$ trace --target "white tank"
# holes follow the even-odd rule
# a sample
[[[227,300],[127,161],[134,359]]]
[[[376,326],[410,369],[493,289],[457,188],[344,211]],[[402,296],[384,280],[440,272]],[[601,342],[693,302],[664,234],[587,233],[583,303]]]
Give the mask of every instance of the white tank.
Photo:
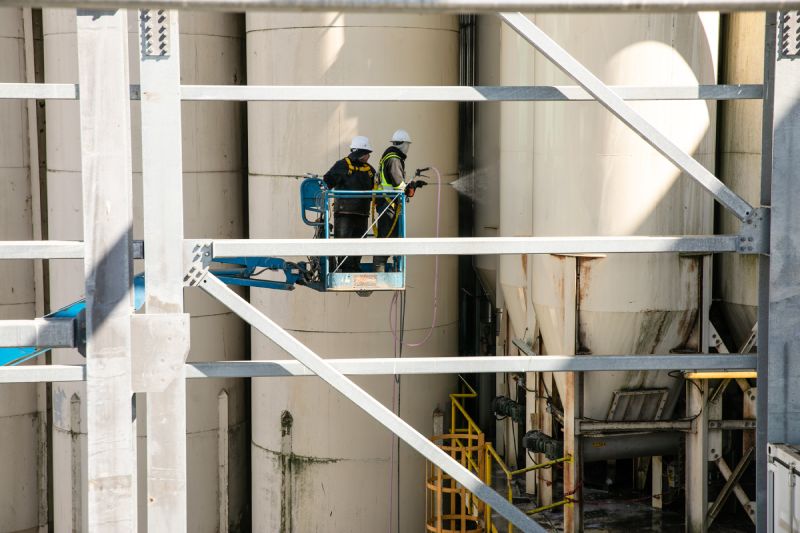
[[[183,103],[184,224],[186,237],[236,238],[244,236],[244,193],[242,175],[242,105],[235,103],[197,103]],[[193,380],[187,386],[187,438],[189,531],[218,531],[220,511],[218,437],[221,430],[229,432],[228,471],[229,502],[227,512],[231,529],[240,527],[245,517],[247,480],[247,427],[244,383],[240,380]],[[80,157],[77,102],[49,101],[47,107],[47,139],[50,239],[82,239]],[[243,17],[235,15],[181,13],[181,72],[183,84],[237,84],[244,78],[242,57]],[[85,428],[78,421],[86,410],[79,403],[85,390],[82,385],[54,384],[54,499],[56,528],[74,526],[85,512],[85,477]],[[248,330],[229,310],[197,291],[187,291],[186,308],[191,315],[191,361],[205,361],[246,358]],[[76,24],[74,10],[44,10],[46,82],[77,83]],[[77,261],[55,261],[51,263],[51,300],[54,308],[74,301],[83,295],[83,266]],[[132,103],[134,194],[134,238],[142,239],[141,182],[141,138],[138,102]],[[140,394],[138,406],[139,426],[139,500],[146,498],[144,399]],[[132,84],[138,81],[138,26],[135,12],[128,13]],[[218,401],[222,390],[228,394],[228,428],[219,428]],[[57,350],[56,362],[81,362],[81,357],[75,351]],[[139,530],[146,530],[145,507],[141,505],[139,520]],[[76,448],[70,432],[79,434]]]
[[[401,446],[398,489],[397,460],[390,433],[317,378],[252,380],[252,487],[253,529],[260,531],[419,531],[424,523],[424,461],[413,451]],[[457,174],[457,107],[455,103],[330,103],[250,103],[248,110],[250,169],[250,238],[312,238],[313,229],[301,223],[298,204],[300,177],[307,172],[323,173],[346,153],[352,135],[368,135],[375,149],[370,162],[376,165],[395,128],[405,128],[413,138],[406,170],[435,165],[447,182]],[[455,16],[377,15],[313,13],[247,15],[248,84],[303,85],[451,85],[457,83],[457,24]],[[374,293],[366,299],[353,294],[322,294],[301,287],[292,292],[251,290],[251,302],[323,357],[393,357],[393,340],[389,324],[390,293]],[[426,435],[431,435],[433,410],[446,408],[447,395],[456,385],[452,376],[405,376],[400,385],[400,416]],[[438,314],[431,338],[422,348],[404,348],[403,355],[455,355],[457,351],[457,258],[441,257]],[[406,341],[421,341],[432,322],[433,258],[413,257],[408,260]],[[421,189],[408,207],[408,236],[434,236],[436,187]],[[441,236],[457,236],[457,198],[449,186],[442,191]],[[392,406],[393,381],[392,377],[359,377],[354,380],[387,405]],[[259,334],[252,335],[253,359],[281,359],[289,356]]]
[[[712,200],[692,181],[597,103],[537,103],[534,120],[533,234],[537,236],[568,235],[656,235],[709,234],[712,230]],[[579,325],[578,351],[596,354],[644,354],[686,350],[697,351],[697,339],[692,337],[698,318],[701,292],[698,257],[679,258],[676,254],[637,254],[578,259],[580,279],[578,287]],[[537,16],[536,23],[607,84],[654,86],[715,84],[718,40],[718,14],[686,15],[627,15]],[[707,168],[714,169],[715,109],[713,102],[693,101],[689,102],[636,102],[631,105]],[[533,256],[532,299],[547,353],[563,353],[564,286],[577,273],[565,270],[563,256]],[[606,372],[586,375],[584,416],[604,420],[609,413],[613,391],[644,388],[668,388],[677,393],[676,381],[664,372]],[[536,83],[543,85],[558,85],[574,83],[540,55],[535,62]],[[564,374],[555,375],[563,395]]]
[[[720,102],[721,125],[719,153],[719,176],[724,182],[752,205],[760,205],[762,102],[758,99]],[[757,318],[758,294],[758,257],[754,255],[720,254],[717,259],[719,267],[716,285],[721,302],[720,308],[733,344],[727,347],[732,351],[738,350],[746,341]],[[720,83],[763,83],[763,50],[765,21],[763,13],[732,13],[727,15],[726,31],[721,37],[723,51],[720,70]],[[718,229],[720,233],[734,234],[739,232],[740,222],[733,216],[724,211],[719,219]]]
[[[3,484],[0,497],[0,531],[33,531],[38,525],[37,455],[38,451],[36,385],[26,384],[0,385],[0,451],[0,478],[15,481]],[[2,100],[0,104],[0,169],[0,240],[28,240],[33,239],[29,164],[27,109],[25,100]],[[0,320],[33,318],[35,299],[32,261],[0,261]],[[22,16],[22,9],[2,8],[0,15],[0,83],[22,83],[26,81]]]

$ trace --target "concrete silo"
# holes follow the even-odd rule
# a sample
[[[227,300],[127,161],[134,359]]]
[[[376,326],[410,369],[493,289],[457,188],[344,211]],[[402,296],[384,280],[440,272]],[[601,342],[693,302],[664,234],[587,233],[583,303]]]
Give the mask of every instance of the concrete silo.
[[[760,188],[762,137],[762,110],[763,104],[760,100],[725,101],[720,104],[719,161],[719,178],[752,205],[758,205]],[[757,317],[758,295],[758,259],[754,255],[724,254],[719,257],[719,268],[715,282],[721,302],[720,310],[724,319],[730,341],[729,350],[736,351],[747,341]],[[720,59],[720,83],[761,83],[764,75],[763,50],[765,21],[763,13],[734,13],[727,15],[721,38],[724,54]],[[737,233],[740,222],[727,212],[720,212],[716,230],[721,233]]]
[[[7,384],[0,387],[0,448],[3,452],[0,462],[0,476],[14,483],[4,483],[0,500],[0,531],[35,531],[39,524],[39,495],[37,457],[39,452],[38,425],[37,386],[33,384]],[[33,238],[31,187],[29,165],[28,124],[27,103],[23,100],[2,100],[0,104],[0,121],[3,125],[0,135],[0,240],[29,240]],[[33,261],[0,261],[0,319],[33,319],[35,312]],[[22,9],[5,8],[0,11],[0,83],[22,83],[26,81],[26,69]]]
[[[560,235],[653,235],[707,234],[712,232],[712,199],[698,186],[597,103],[537,103],[534,134],[533,234],[537,236]],[[599,354],[639,354],[699,351],[699,325],[703,305],[703,280],[709,280],[701,257],[682,257],[676,254],[635,254],[577,258],[574,263],[557,256],[535,256],[532,260],[532,301],[547,353],[564,353],[564,316],[577,306],[576,352]],[[667,86],[713,84],[716,79],[719,18],[717,14],[686,15],[538,16],[535,22],[607,84]],[[658,388],[669,392],[659,416],[669,417],[682,383],[663,372],[608,372],[586,375],[584,416],[596,419],[654,416],[659,399]],[[713,169],[715,144],[715,106],[712,101],[662,102],[633,102],[633,107],[708,168]],[[614,394],[634,389],[654,390],[640,412],[611,413]],[[570,80],[540,55],[535,64],[537,84],[547,85],[569,84]],[[576,303],[563,301],[565,285],[576,282]],[[564,395],[564,374],[557,374],[557,384]]]
[[[252,396],[253,528],[264,531],[418,531],[424,524],[424,461],[414,452],[401,445],[398,463],[392,436],[351,403],[316,378],[254,380]],[[408,129],[413,139],[406,169],[435,165],[442,171],[442,180],[453,180],[457,171],[457,106],[451,103],[250,103],[248,110],[250,174],[250,238],[310,238],[314,231],[299,220],[299,177],[307,172],[324,173],[335,161],[345,156],[352,135],[368,135],[375,149],[370,162],[376,165],[395,128]],[[453,85],[457,83],[458,26],[455,16],[373,15],[331,13],[305,14],[248,14],[247,27],[248,85]],[[323,357],[390,357],[396,354],[389,322],[390,293],[374,293],[366,299],[353,294],[323,294],[300,288],[293,292],[251,290],[251,302]],[[401,416],[425,435],[431,435],[433,409],[442,407],[455,383],[453,377],[405,376],[396,391],[391,376],[356,378],[356,382],[389,406],[399,398]],[[454,257],[442,257],[438,282],[439,300],[435,326],[429,341],[420,348],[404,348],[403,355],[455,355],[457,348],[457,264]],[[433,322],[434,258],[413,257],[408,260],[406,342],[420,341]],[[408,205],[408,236],[433,236],[436,216],[436,188],[425,188]],[[457,235],[456,200],[454,191],[444,189],[441,207],[441,236]],[[260,335],[253,335],[253,359],[276,359],[289,357]]]

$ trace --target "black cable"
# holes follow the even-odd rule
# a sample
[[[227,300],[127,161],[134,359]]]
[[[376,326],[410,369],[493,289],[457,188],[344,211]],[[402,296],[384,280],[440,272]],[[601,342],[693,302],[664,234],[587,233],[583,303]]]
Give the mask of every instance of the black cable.
[[[526,449],[528,457],[533,464],[534,465],[538,465],[537,461],[534,458],[531,451],[528,449]]]

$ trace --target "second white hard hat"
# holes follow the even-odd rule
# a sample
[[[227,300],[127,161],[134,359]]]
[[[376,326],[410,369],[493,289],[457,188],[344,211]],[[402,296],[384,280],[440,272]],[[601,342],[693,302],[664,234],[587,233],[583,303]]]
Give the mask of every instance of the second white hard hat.
[[[365,136],[355,136],[352,140],[350,146],[350,150],[363,150],[374,151],[370,143],[368,138]]]
[[[394,143],[400,143],[404,142],[411,143],[411,138],[408,132],[402,129],[398,129],[393,133],[391,141]]]

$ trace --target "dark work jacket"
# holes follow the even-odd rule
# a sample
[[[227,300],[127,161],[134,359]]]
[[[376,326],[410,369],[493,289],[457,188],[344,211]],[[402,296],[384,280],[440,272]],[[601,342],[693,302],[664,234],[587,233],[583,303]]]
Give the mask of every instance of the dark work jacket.
[[[324,180],[329,189],[361,191],[370,191],[373,187],[375,170],[371,165],[353,161],[349,166],[347,157],[336,162],[324,176]],[[369,216],[371,198],[339,198],[334,201],[334,212],[337,213]]]

